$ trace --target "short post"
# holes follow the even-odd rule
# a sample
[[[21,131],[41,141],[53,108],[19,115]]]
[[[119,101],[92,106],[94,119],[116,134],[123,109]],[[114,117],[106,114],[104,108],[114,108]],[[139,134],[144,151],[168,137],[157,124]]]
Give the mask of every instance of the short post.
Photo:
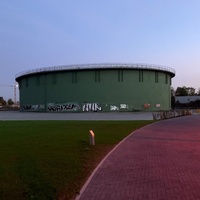
[[[89,132],[90,134],[90,138],[89,136],[90,141],[90,145],[94,146],[95,144],[95,135],[93,131],[91,129]]]

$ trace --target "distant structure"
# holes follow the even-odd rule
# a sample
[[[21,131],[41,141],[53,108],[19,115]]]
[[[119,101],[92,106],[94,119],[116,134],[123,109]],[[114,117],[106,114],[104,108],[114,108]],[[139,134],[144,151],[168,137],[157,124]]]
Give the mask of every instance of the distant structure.
[[[15,85],[0,85],[0,87],[9,87],[14,88],[14,104],[17,104],[17,90],[18,86],[15,82]]]
[[[171,109],[171,81],[175,74],[175,70],[171,68],[158,65],[113,63],[111,64],[93,64],[71,65],[51,67],[41,68],[22,72],[16,75],[16,81],[18,82],[21,108],[21,111],[34,111],[57,112],[100,112],[123,111],[148,111],[167,110]]]
[[[200,96],[198,95],[195,95],[191,96],[175,96],[175,102],[178,102],[182,104],[187,104],[191,102],[196,102],[194,101],[200,100]]]

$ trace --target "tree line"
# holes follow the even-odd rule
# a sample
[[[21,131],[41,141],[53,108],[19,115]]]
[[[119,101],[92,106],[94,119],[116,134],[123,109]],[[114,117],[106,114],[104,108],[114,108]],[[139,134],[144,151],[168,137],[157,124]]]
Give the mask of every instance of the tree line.
[[[177,88],[175,91],[173,87],[172,89],[172,94],[175,96],[189,96],[200,95],[200,88],[196,93],[196,89],[192,87],[188,87],[185,86],[181,87],[177,87]]]
[[[5,101],[3,97],[0,97],[0,106],[10,106],[14,104],[14,102],[10,97],[6,102],[6,99]]]

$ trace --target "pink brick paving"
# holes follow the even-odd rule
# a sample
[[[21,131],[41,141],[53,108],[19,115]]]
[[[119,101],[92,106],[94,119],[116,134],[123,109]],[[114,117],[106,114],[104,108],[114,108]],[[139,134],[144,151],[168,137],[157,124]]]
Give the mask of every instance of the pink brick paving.
[[[193,115],[190,116],[161,121],[141,129],[135,132],[123,142],[109,155],[98,169],[83,192],[76,198],[80,200],[187,200],[200,199],[200,115]]]

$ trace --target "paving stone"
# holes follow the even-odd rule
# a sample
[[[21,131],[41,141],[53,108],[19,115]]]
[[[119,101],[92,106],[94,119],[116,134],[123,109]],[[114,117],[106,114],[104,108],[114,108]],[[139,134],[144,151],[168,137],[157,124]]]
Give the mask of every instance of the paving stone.
[[[173,200],[177,199],[186,200],[200,199],[200,115],[190,115],[192,116],[181,117],[157,122],[136,131],[122,143],[109,155],[98,169],[92,179],[85,186],[76,200],[122,200],[158,200]]]

